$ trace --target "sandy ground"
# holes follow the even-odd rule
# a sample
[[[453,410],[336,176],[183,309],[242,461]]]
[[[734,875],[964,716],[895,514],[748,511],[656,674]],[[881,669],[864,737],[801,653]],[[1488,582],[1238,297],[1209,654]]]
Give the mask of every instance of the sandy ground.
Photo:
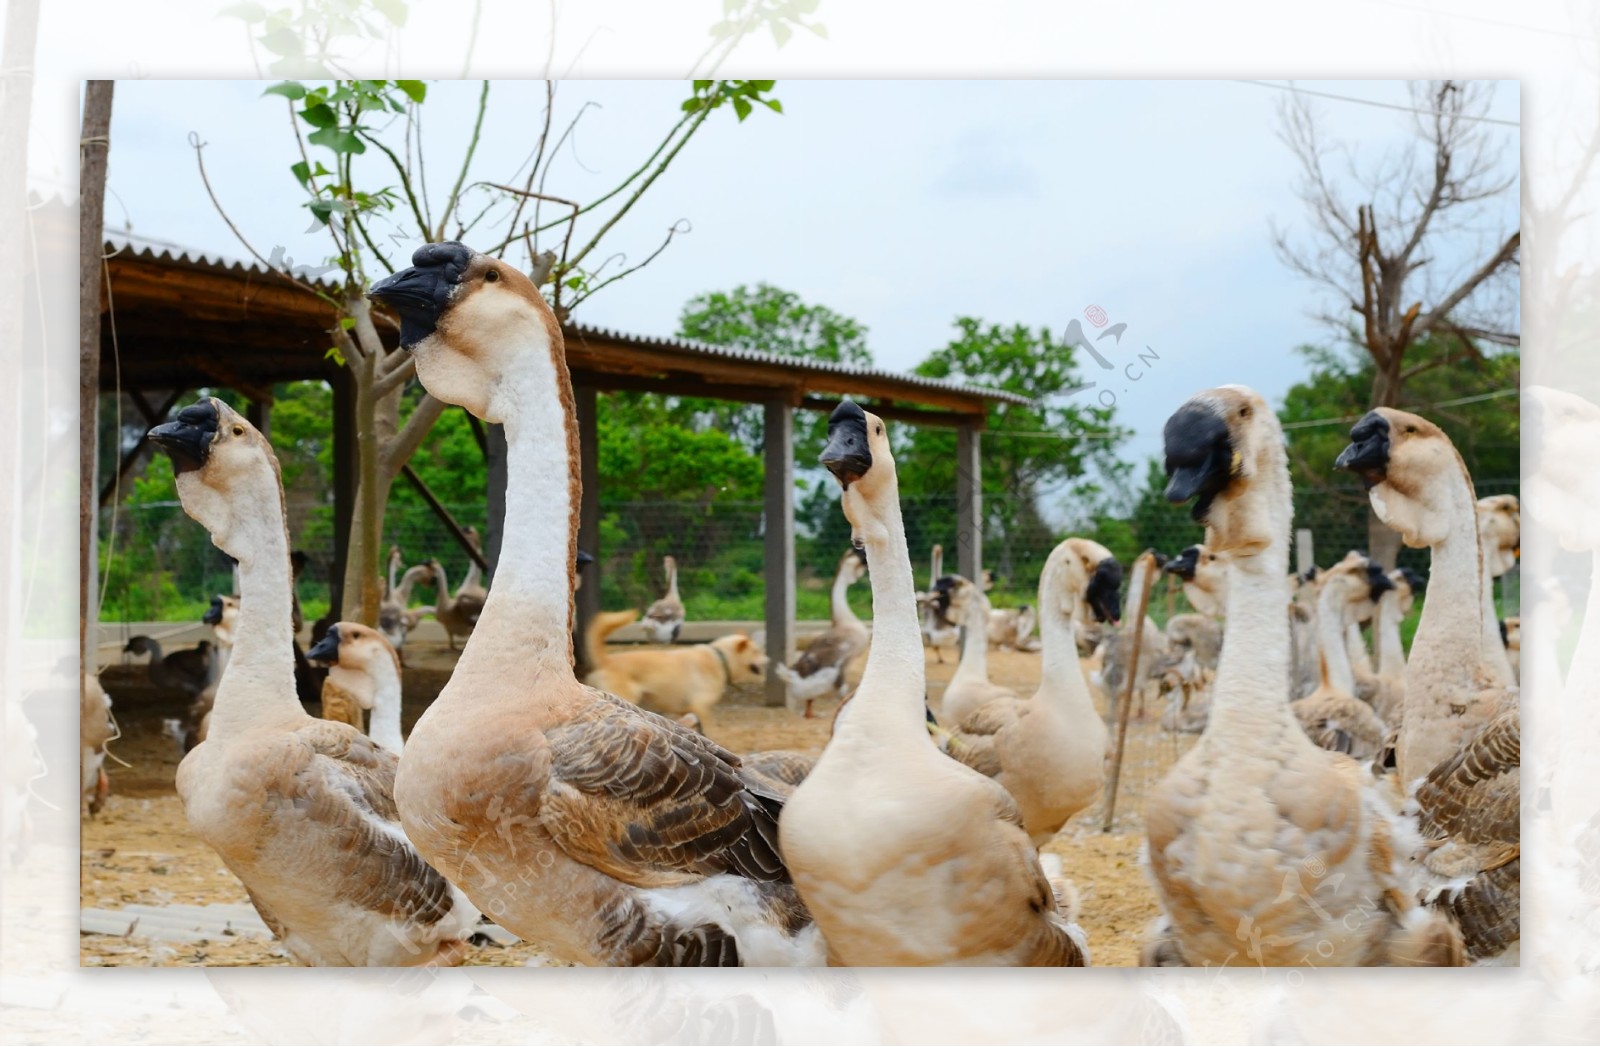
[[[243,887],[189,831],[173,785],[180,753],[162,731],[161,718],[180,715],[182,705],[151,690],[141,667],[114,665],[101,674],[103,685],[113,695],[124,735],[112,749],[129,767],[108,760],[112,798],[97,817],[85,821],[82,837],[81,896],[84,906],[115,909],[130,904],[197,904],[247,902]],[[1138,859],[1143,839],[1140,811],[1144,794],[1191,743],[1194,736],[1176,736],[1160,731],[1154,706],[1143,720],[1131,720],[1113,833],[1102,833],[1103,807],[1077,816],[1046,849],[1060,855],[1081,897],[1081,917],[1096,967],[1136,965],[1141,931],[1156,914],[1156,903]],[[290,962],[275,942],[244,938],[219,942],[170,943],[88,934],[81,936],[81,958],[84,965],[226,966],[281,965]],[[719,707],[714,737],[736,753],[779,748],[819,753],[826,740],[833,707],[819,704],[816,719],[799,719],[782,708],[763,708],[753,690],[730,692]],[[447,678],[455,657],[444,644],[407,646],[404,723],[407,729]],[[1038,681],[1039,654],[990,651],[990,678],[1027,694]],[[486,945],[476,951],[467,964],[503,966],[542,962],[535,947]],[[928,659],[928,687],[935,708],[955,664],[949,652],[943,665]]]

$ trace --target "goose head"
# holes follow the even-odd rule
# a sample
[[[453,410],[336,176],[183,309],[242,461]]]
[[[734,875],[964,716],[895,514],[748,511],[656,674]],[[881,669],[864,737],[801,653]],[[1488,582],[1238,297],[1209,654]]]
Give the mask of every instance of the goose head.
[[[1042,612],[1054,608],[1066,617],[1078,620],[1080,603],[1092,622],[1117,624],[1120,620],[1123,568],[1106,547],[1089,539],[1073,537],[1062,541],[1051,554],[1042,573],[1039,600]]]
[[[990,604],[980,585],[960,575],[947,575],[938,580],[936,587],[941,614],[950,622],[967,625],[970,629],[974,624],[986,624],[986,617],[990,610]]]
[[[895,466],[885,425],[882,419],[849,400],[843,400],[832,413],[828,425],[828,441],[819,458],[820,463],[832,473],[842,488],[841,506],[852,527],[852,541],[858,547],[863,546],[868,536],[884,542],[890,540],[889,509],[898,510],[898,492]]]
[[[1207,545],[1218,552],[1257,552],[1287,535],[1291,507],[1282,431],[1274,414],[1262,396],[1244,386],[1230,385],[1204,391],[1190,398],[1167,421],[1163,431],[1168,502],[1179,504],[1193,500],[1192,518],[1208,527]]]
[[[1393,584],[1379,565],[1372,562],[1360,553],[1352,553],[1338,563],[1322,572],[1320,584],[1320,599],[1325,607],[1331,605],[1337,609],[1340,623],[1360,620],[1363,614],[1370,614],[1371,606],[1383,592],[1393,588]]]
[[[424,245],[414,253],[411,266],[375,283],[367,296],[392,308],[401,319],[400,345],[415,354],[418,378],[432,395],[489,422],[502,422],[521,405],[517,384],[506,381],[531,366],[547,367],[563,343],[555,315],[532,280],[508,264],[454,241]]]
[[[149,431],[149,440],[171,457],[176,475],[176,487],[185,511],[212,534],[214,545],[233,558],[242,559],[259,547],[249,539],[262,528],[276,528],[286,536],[282,507],[282,489],[278,461],[265,437],[242,416],[217,398],[207,397],[179,411],[173,419]]]
[[[1520,553],[1520,503],[1516,495],[1505,494],[1480,498],[1476,504],[1479,530],[1483,540],[1483,549],[1492,577],[1498,578],[1515,566]]]
[[[1426,584],[1426,578],[1414,569],[1402,567],[1388,573],[1389,578],[1394,587],[1401,616],[1409,614],[1416,595],[1424,591]]]
[[[331,668],[336,667],[375,676],[377,672],[391,666],[398,670],[398,657],[391,644],[376,630],[357,622],[341,621],[331,625],[321,640],[306,652],[306,658],[313,663]]]
[[[1434,423],[1414,414],[1385,407],[1372,410],[1350,430],[1350,444],[1339,454],[1334,467],[1356,473],[1366,487],[1374,511],[1383,522],[1400,533],[1405,544],[1411,547],[1431,546],[1444,541],[1462,508],[1457,499],[1464,490],[1469,497],[1471,489],[1465,467],[1449,438]]]
[[[1196,610],[1210,614],[1219,614],[1226,598],[1226,571],[1224,561],[1218,553],[1204,545],[1198,544],[1187,547],[1165,564],[1164,570],[1180,579],[1183,583],[1185,594]]]
[[[837,570],[844,574],[848,584],[853,584],[861,579],[866,574],[868,569],[866,555],[863,549],[852,547],[840,558]]]

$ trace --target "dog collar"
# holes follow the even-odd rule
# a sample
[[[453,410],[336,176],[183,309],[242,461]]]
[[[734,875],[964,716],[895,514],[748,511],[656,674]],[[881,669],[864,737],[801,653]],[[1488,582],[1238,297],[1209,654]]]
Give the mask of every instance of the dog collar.
[[[731,684],[732,680],[732,676],[731,667],[724,652],[713,645],[708,645],[717,656],[725,675],[726,684]]]

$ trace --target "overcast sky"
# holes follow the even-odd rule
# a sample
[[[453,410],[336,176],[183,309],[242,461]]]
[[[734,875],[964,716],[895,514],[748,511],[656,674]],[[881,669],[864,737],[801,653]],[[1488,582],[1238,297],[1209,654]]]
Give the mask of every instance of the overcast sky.
[[[1137,432],[1125,453],[1136,460],[1159,452],[1161,424],[1185,396],[1226,381],[1251,384],[1275,401],[1305,372],[1295,346],[1331,339],[1313,316],[1325,303],[1316,289],[1281,265],[1271,247],[1271,221],[1304,230],[1294,162],[1274,131],[1283,91],[1243,82],[1025,81],[785,81],[776,86],[784,114],[759,109],[740,125],[729,111],[716,113],[606,245],[637,261],[681,218],[693,225],[655,263],[586,302],[576,319],[640,334],[671,335],[684,302],[697,293],[767,280],[864,322],[879,365],[907,370],[949,340],[956,315],[1061,329],[1093,304],[1127,327],[1119,346],[1105,354],[1121,368],[1147,347],[1160,358],[1100,384],[1117,395],[1120,421]],[[326,233],[313,233],[288,167],[297,158],[282,100],[262,97],[260,82],[119,81],[115,103],[106,222],[113,228],[235,258],[244,252],[205,196],[187,136],[199,134],[213,185],[235,221],[263,254],[278,245],[298,262],[319,262],[329,251]],[[585,102],[592,102],[552,170],[546,192],[591,200],[637,166],[675,119],[688,87],[682,82],[573,81],[557,88],[558,128]],[[532,148],[545,95],[538,82],[495,82],[472,179],[507,181]],[[442,201],[449,157],[459,157],[468,136],[478,84],[434,84],[425,112],[430,191]],[[1353,144],[1362,163],[1404,143],[1413,132],[1410,114],[1349,101],[1317,100],[1328,135]],[[1401,82],[1300,82],[1300,87],[1404,106],[1409,95]],[[1517,120],[1518,84],[1499,84],[1492,115]],[[1517,168],[1517,128],[1497,126],[1507,172]],[[1439,258],[1444,266],[1462,262],[1477,243],[1470,235]],[[1494,219],[1502,232],[1517,222],[1514,189]],[[390,184],[376,159],[363,182]],[[1085,378],[1106,377],[1086,359]],[[467,239],[488,247],[486,232]]]

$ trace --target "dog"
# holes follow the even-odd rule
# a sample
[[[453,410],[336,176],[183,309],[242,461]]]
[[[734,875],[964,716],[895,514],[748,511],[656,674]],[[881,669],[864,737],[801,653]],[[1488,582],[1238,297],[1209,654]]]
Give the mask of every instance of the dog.
[[[760,643],[739,632],[705,644],[666,649],[608,652],[605,641],[610,634],[637,619],[638,611],[630,610],[598,614],[586,630],[585,645],[591,670],[585,679],[586,684],[670,717],[697,716],[703,732],[712,726],[711,711],[730,684],[760,684],[766,677],[769,660]]]

